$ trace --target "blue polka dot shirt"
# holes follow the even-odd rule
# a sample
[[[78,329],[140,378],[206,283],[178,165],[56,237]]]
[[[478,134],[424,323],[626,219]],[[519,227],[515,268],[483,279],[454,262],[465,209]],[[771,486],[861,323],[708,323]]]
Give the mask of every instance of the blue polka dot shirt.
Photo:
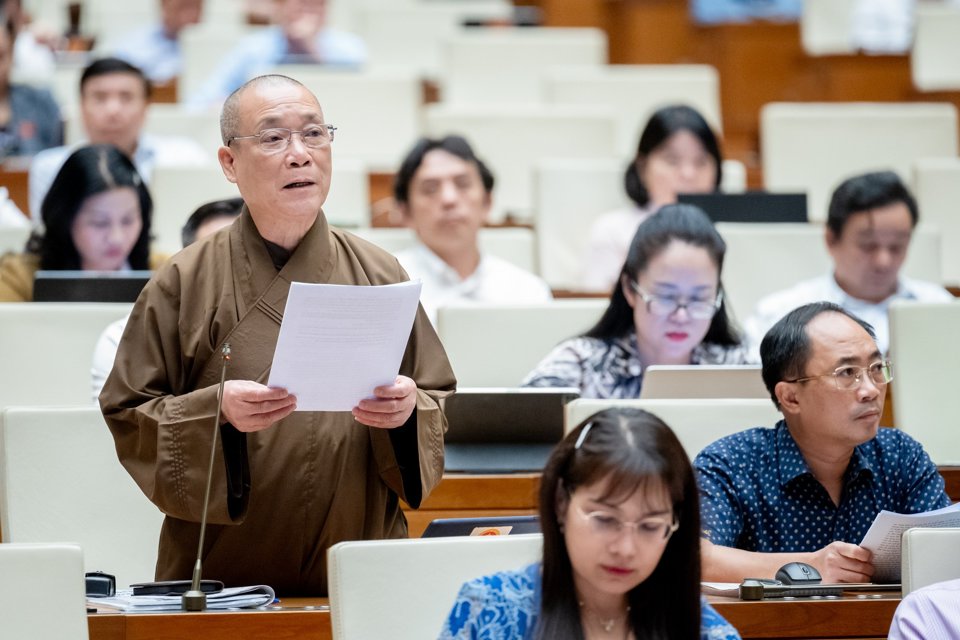
[[[944,490],[944,480],[920,444],[901,431],[882,427],[875,438],[855,448],[843,482],[843,489],[839,506],[835,504],[824,487],[815,479],[783,420],[773,428],[754,428],[721,439],[707,446],[694,460],[700,488],[703,535],[714,544],[759,552],[813,552],[837,540],[858,544],[881,509],[908,514],[928,511],[948,506],[952,503]]]

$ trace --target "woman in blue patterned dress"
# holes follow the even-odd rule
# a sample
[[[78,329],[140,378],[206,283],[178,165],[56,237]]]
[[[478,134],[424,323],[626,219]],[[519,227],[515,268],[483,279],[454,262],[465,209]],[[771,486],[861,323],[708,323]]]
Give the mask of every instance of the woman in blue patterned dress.
[[[639,226],[606,311],[595,326],[582,335],[566,340],[553,349],[525,379],[521,386],[536,387],[577,387],[584,398],[639,398],[645,367],[655,364],[746,364],[746,352],[728,314],[721,285],[721,270],[726,247],[724,242],[705,213],[693,205],[674,204],[665,206]]]
[[[554,450],[543,473],[540,490],[540,518],[544,541],[542,563],[473,580],[463,586],[441,633],[440,640],[594,640],[686,639],[735,640],[740,636],[700,595],[700,544],[698,492],[689,460],[673,432],[657,417],[641,409],[602,410],[577,427]]]

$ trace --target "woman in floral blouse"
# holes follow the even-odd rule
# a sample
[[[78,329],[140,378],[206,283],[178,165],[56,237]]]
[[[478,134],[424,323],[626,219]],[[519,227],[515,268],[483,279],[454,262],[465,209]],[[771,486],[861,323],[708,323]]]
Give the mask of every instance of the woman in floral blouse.
[[[583,335],[566,340],[553,349],[523,382],[524,387],[577,387],[586,398],[639,398],[645,367],[656,364],[746,364],[746,352],[727,312],[720,277],[726,245],[705,213],[693,205],[675,204],[665,206],[639,226],[607,309],[597,324]]]

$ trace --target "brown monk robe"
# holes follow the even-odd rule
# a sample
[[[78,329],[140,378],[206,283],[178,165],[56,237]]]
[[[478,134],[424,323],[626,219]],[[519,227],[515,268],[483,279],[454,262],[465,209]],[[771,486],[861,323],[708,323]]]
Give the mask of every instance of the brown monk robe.
[[[100,402],[123,464],[149,498],[167,515],[160,537],[156,579],[189,579],[195,558],[221,362],[220,345],[229,341],[232,350],[227,379],[267,382],[290,282],[377,285],[408,280],[395,258],[373,245],[329,226],[321,213],[279,273],[247,208],[232,226],[177,253],[147,286],[134,308]],[[341,540],[404,537],[407,524],[398,504],[398,496],[415,508],[442,477],[445,420],[436,402],[455,388],[455,379],[436,334],[420,308],[399,371],[417,383],[416,409],[406,424],[395,429],[370,428],[356,422],[350,413],[296,412],[266,430],[244,434],[228,424],[221,427],[203,559],[203,575],[232,585],[268,583],[283,595],[326,596],[326,550]],[[341,363],[320,361],[317,366],[337,368]]]

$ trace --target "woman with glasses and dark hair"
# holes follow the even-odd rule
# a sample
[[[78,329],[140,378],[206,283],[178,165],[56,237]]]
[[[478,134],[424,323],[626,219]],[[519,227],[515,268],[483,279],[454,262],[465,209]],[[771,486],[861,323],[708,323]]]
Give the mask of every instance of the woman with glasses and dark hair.
[[[627,166],[624,175],[625,192],[632,202],[631,206],[603,214],[592,226],[583,275],[583,286],[589,291],[607,291],[616,280],[619,268],[628,253],[628,242],[640,223],[664,205],[675,203],[680,193],[708,193],[718,190],[722,176],[722,158],[718,139],[702,115],[687,105],[670,105],[657,110],[650,118],[641,134],[636,155]]]
[[[148,191],[130,159],[113,145],[91,145],[79,148],[70,155],[58,173],[41,206],[43,231],[34,233],[29,239],[24,253],[7,255],[0,259],[0,301],[32,301],[35,272],[39,270],[69,270],[102,271],[144,270],[156,267],[163,258],[151,260],[149,249],[152,201]]]
[[[699,524],[698,491],[689,460],[677,437],[658,417],[640,409],[602,410],[578,426],[555,448],[544,470],[540,486],[540,520],[543,533],[543,562],[473,580],[463,586],[440,636],[441,640],[472,638],[550,640],[593,638],[630,639],[650,638],[731,640],[740,635],[700,597]]]
[[[645,367],[656,364],[742,364],[746,362],[746,352],[727,312],[720,278],[726,245],[704,212],[691,205],[674,204],[666,206],[642,223],[634,236],[607,309],[597,324],[583,335],[562,342],[523,380],[523,387],[578,387],[583,398],[639,398]]]

